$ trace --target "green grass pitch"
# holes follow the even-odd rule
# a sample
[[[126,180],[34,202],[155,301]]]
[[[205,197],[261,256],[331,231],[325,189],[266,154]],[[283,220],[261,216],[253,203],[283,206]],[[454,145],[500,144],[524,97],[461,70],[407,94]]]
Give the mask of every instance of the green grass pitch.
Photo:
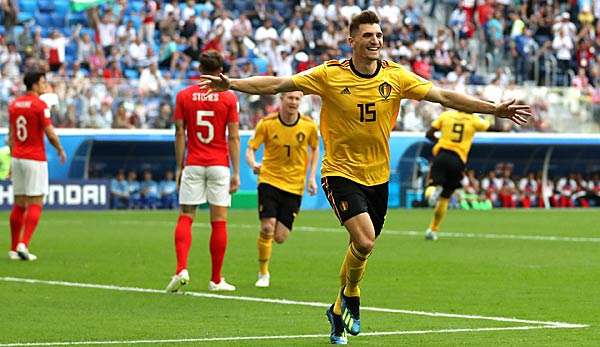
[[[239,290],[216,297],[206,296],[210,272],[208,245],[209,230],[206,210],[199,210],[194,228],[189,267],[192,282],[185,289],[198,295],[170,295],[161,293],[175,268],[173,233],[177,213],[148,211],[122,212],[67,212],[45,211],[30,249],[40,258],[34,262],[9,261],[5,256],[9,246],[8,212],[0,213],[0,223],[5,231],[0,243],[0,346],[19,343],[67,343],[105,341],[125,345],[135,342],[156,345],[324,345],[328,343],[329,326],[324,315],[325,305],[335,299],[338,283],[338,272],[347,241],[347,232],[335,221],[332,211],[304,211],[298,216],[294,230],[284,245],[274,245],[271,266],[271,288],[255,288],[258,222],[255,211],[230,210],[228,247],[223,274]],[[362,311],[363,335],[348,338],[351,345],[536,346],[597,346],[600,341],[600,214],[597,210],[546,211],[530,210],[478,212],[450,210],[443,226],[445,232],[436,243],[423,241],[423,232],[431,217],[432,210],[390,210],[384,230],[369,261],[362,287],[362,305],[373,309]],[[288,304],[266,299],[285,299]],[[24,279],[41,280],[25,283]]]

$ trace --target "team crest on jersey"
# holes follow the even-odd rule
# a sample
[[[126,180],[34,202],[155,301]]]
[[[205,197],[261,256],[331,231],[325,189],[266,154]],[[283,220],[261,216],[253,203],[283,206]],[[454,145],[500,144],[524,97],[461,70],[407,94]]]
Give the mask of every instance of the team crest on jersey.
[[[389,83],[385,82],[384,81],[381,85],[380,83],[378,90],[380,94],[383,98],[387,100],[390,95],[391,95],[392,87]]]
[[[296,140],[301,144],[305,139],[305,134],[302,132],[300,132],[296,134]]]

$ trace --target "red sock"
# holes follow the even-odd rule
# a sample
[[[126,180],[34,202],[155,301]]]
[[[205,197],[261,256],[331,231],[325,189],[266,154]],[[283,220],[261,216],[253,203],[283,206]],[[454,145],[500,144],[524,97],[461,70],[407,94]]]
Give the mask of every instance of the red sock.
[[[187,264],[188,256],[191,245],[192,240],[192,236],[191,229],[193,220],[191,217],[184,215],[180,215],[178,219],[177,225],[175,231],[175,245],[177,261],[177,267],[176,271],[177,275],[181,270],[187,269]]]
[[[210,241],[210,249],[212,265],[212,273],[211,280],[216,284],[220,283],[221,279],[221,272],[225,253],[227,244],[227,232],[226,221],[212,221],[211,224],[212,229]]]
[[[23,216],[25,212],[25,206],[14,205],[10,215],[11,244],[11,250],[16,252],[16,247],[20,240],[20,234],[23,223]]]
[[[23,225],[24,225],[23,229],[24,229],[23,233],[22,242],[28,247],[32,236],[36,228],[40,218],[42,211],[42,206],[37,204],[32,204],[27,206],[25,213]]]

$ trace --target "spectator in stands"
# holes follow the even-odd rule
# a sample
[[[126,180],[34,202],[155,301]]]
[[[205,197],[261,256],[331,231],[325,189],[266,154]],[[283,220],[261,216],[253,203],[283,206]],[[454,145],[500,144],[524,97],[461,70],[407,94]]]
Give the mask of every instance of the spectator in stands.
[[[77,60],[81,65],[84,69],[90,70],[90,63],[89,65],[90,58],[96,51],[95,45],[90,36],[88,32],[80,34],[81,25],[78,25],[75,30],[73,36],[76,42],[77,46]]]
[[[174,175],[173,171],[169,170],[165,172],[164,180],[159,183],[159,191],[161,202],[162,208],[172,209],[176,207],[177,201],[177,185],[174,179]]]
[[[153,0],[144,0],[144,4],[143,11],[141,15],[143,19],[143,23],[142,27],[143,35],[144,40],[149,43],[154,43],[154,33],[156,24],[157,6],[156,2]]]
[[[99,43],[103,50],[105,55],[110,55],[111,46],[115,44],[116,36],[116,32],[117,28],[112,15],[112,10],[108,7],[100,21],[98,13],[98,9],[94,8],[91,12],[92,19],[99,39]]]
[[[552,43],[552,48],[554,49],[558,62],[558,66],[559,70],[563,77],[564,81],[560,81],[560,85],[570,85],[567,72],[571,69],[572,52],[574,48],[573,38],[568,33],[568,27],[560,27],[560,28]]]
[[[523,34],[515,37],[512,48],[512,56],[515,62],[515,69],[516,81],[519,85],[524,81],[530,79],[531,63],[530,61],[539,48],[539,46],[532,36],[533,34],[531,28],[526,28]]]
[[[125,24],[121,24],[118,28],[116,33],[118,38],[123,37],[125,37],[127,43],[128,42],[133,42],[138,36],[137,31],[132,20],[130,18]]]
[[[53,30],[49,38],[41,40],[43,45],[47,51],[46,55],[48,58],[48,63],[50,67],[50,70],[54,72],[58,71],[65,61],[65,48],[69,41],[69,38],[65,38],[58,30]]]
[[[526,208],[534,207],[538,205],[538,183],[535,176],[535,172],[529,172],[527,176],[522,178],[519,182],[519,193],[521,199],[521,203],[522,207]]]
[[[17,17],[19,12],[17,2],[16,0],[1,0],[2,18],[2,24],[5,29],[5,34],[7,42],[15,43],[16,39],[14,31],[14,27],[18,24],[18,19]]]
[[[168,68],[172,75],[178,66],[182,78],[185,77],[185,72],[187,68],[189,60],[183,55],[178,51],[176,42],[169,36],[162,34],[161,37],[161,44],[159,50],[159,54],[158,61],[159,67],[164,68]]]
[[[273,51],[275,47],[279,41],[279,36],[275,28],[273,28],[271,19],[267,19],[262,23],[264,24],[257,29],[254,37],[260,51],[262,53],[268,56],[273,55]]]
[[[487,197],[493,202],[494,206],[501,206],[498,194],[502,186],[502,179],[496,177],[495,171],[489,171],[487,176],[482,179],[481,183],[481,187],[484,191]]]
[[[304,37],[296,22],[297,21],[291,21],[288,27],[283,30],[281,38],[284,46],[286,50],[290,51],[295,49],[300,50],[304,48]]]
[[[152,171],[146,170],[143,175],[144,175],[143,180],[140,185],[141,207],[149,209],[156,209],[159,198],[158,183],[152,179]]]
[[[159,23],[159,27],[161,36],[165,35],[169,37],[174,37],[178,35],[179,27],[178,20],[175,16],[175,14],[172,10],[166,13],[165,17],[162,18]]]
[[[158,96],[160,92],[161,87],[164,83],[161,72],[158,68],[158,64],[152,62],[149,66],[143,69],[140,76],[139,83],[140,94],[143,96]]]
[[[129,195],[129,203],[128,208],[132,209],[141,208],[141,187],[140,183],[137,179],[137,172],[133,170],[128,172],[127,182]]]
[[[558,205],[560,207],[574,207],[574,201],[572,200],[572,196],[575,192],[578,186],[576,179],[575,181],[576,176],[575,173],[571,173],[568,177],[563,177],[558,180],[556,187],[559,196]]]
[[[140,37],[137,37],[130,43],[128,53],[125,59],[125,64],[131,68],[138,68],[142,66],[142,64],[146,63],[149,57],[147,55],[149,47],[142,40]]]
[[[0,65],[4,65],[2,73],[3,77],[17,79],[20,75],[20,70],[19,68],[22,62],[21,56],[18,52],[15,43],[12,42],[7,44],[7,50],[6,50],[0,54]]]
[[[129,189],[127,181],[125,179],[125,175],[124,170],[120,169],[111,181],[110,189],[111,197],[111,207],[115,209],[123,209],[128,208],[129,204]]]
[[[199,17],[196,17],[195,22],[197,28],[196,35],[197,35],[202,38],[208,37],[208,36],[213,28],[212,26],[212,22],[210,18],[209,13],[206,11],[201,11]]]
[[[117,108],[116,116],[115,119],[114,128],[118,128],[131,129],[136,127],[129,121],[129,115],[124,103],[120,103]]]
[[[169,103],[164,103],[160,105],[159,114],[154,120],[153,124],[153,128],[162,129],[170,129],[173,127],[172,108]]]
[[[232,56],[239,58],[247,56],[247,50],[253,48],[254,43],[249,39],[252,35],[252,26],[250,21],[247,17],[245,13],[242,13],[233,23],[231,30],[232,39],[231,44]]]

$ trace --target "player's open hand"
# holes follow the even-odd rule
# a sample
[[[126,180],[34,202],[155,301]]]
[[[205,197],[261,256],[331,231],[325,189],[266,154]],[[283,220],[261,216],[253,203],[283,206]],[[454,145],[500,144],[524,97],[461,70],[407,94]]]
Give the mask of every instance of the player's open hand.
[[[230,87],[230,81],[228,77],[220,73],[219,76],[205,75],[200,76],[201,81],[197,84],[202,88],[205,89],[205,93],[208,94],[212,92],[219,92],[228,90]]]
[[[260,163],[255,163],[252,168],[254,174],[258,175],[260,172],[262,164]]]
[[[315,178],[310,178],[309,180],[307,190],[308,188],[309,195],[313,196],[316,195],[317,191],[317,186]]]
[[[59,156],[60,163],[63,164],[66,162],[67,158],[65,151],[61,149],[58,154]]]
[[[517,124],[518,125],[523,125],[528,122],[528,118],[532,116],[532,111],[530,105],[515,105],[515,99],[513,99],[508,101],[498,104],[494,113],[496,117],[508,119]]]
[[[240,185],[240,179],[239,175],[232,175],[230,180],[230,184],[229,193],[232,194],[236,192],[239,189]]]

